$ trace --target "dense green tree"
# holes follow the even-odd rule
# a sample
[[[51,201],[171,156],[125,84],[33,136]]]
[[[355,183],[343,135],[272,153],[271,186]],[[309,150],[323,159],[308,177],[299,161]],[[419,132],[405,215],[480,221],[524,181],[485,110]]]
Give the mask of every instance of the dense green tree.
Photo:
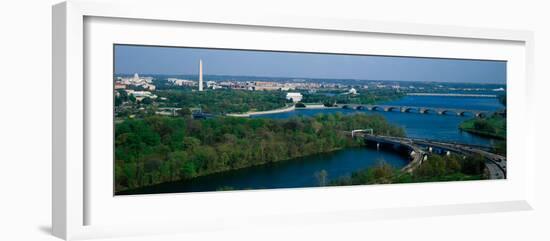
[[[123,103],[122,99],[119,97],[115,97],[114,105],[118,107],[119,106]]]
[[[135,103],[136,101],[136,99],[134,95],[132,94],[131,93],[128,97],[128,99],[130,102]]]
[[[146,97],[142,99],[140,103],[144,105],[149,105],[153,103],[153,101],[150,97]]]
[[[504,95],[499,95],[498,98],[499,102],[503,105],[506,106],[507,101],[507,97],[506,94],[502,94]]]
[[[181,116],[185,117],[186,116],[191,116],[192,114],[192,113],[189,108],[184,108],[186,107],[179,109],[177,112],[178,115]]]
[[[327,171],[323,169],[315,173],[315,176],[318,182],[318,185],[321,186],[325,186],[327,185],[327,181],[328,173]]]
[[[479,175],[483,173],[485,166],[485,159],[480,155],[473,155],[463,160],[462,166],[462,170],[461,171],[466,174],[473,175]]]
[[[492,132],[496,131],[495,130],[495,128],[489,124],[486,120],[482,119],[476,119],[474,122],[474,128],[481,131]]]

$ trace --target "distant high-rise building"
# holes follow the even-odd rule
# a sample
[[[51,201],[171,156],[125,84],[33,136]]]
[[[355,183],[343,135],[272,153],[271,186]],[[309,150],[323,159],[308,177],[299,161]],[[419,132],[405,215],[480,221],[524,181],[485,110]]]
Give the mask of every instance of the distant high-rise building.
[[[202,60],[199,60],[199,91],[203,91],[203,75],[202,64]]]

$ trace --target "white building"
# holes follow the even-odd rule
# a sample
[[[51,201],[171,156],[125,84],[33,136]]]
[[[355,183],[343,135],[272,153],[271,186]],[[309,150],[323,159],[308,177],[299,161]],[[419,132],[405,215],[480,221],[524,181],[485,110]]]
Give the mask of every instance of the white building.
[[[172,85],[177,86],[195,86],[196,84],[196,82],[192,80],[181,79],[173,78],[169,78],[166,80],[172,84]]]
[[[153,91],[156,89],[156,86],[152,84],[153,82],[153,77],[141,77],[136,73],[131,77],[118,77],[116,82],[114,83],[121,89],[123,89],[122,86],[123,85],[127,86],[123,88],[125,88],[129,86],[134,86],[141,87],[148,90]]]
[[[140,101],[147,97],[153,99],[157,98],[157,96],[148,91],[141,91],[127,90],[125,91],[129,94],[127,95],[133,95],[136,99],[136,100]]]
[[[356,95],[357,93],[356,89],[355,88],[351,88],[348,93],[352,95]]]
[[[139,73],[135,73],[133,77],[133,82],[140,82],[140,78],[138,74]]]
[[[216,89],[220,89],[224,88],[222,86],[217,84],[215,81],[208,81],[206,82],[207,88],[209,88],[214,90]]]
[[[151,84],[143,84],[142,87],[151,91],[155,91],[156,90],[156,86]]]
[[[301,93],[295,92],[288,92],[286,96],[287,101],[288,100],[292,100],[294,102],[299,102],[301,101],[303,96],[302,97]]]

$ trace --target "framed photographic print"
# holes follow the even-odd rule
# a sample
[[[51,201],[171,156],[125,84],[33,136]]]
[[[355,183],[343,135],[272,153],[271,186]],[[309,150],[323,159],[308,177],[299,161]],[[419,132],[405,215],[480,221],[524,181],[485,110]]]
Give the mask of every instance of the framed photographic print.
[[[115,168],[114,173],[115,195],[146,194],[355,185],[498,179],[506,179],[506,62],[497,60],[475,60],[249,50],[114,44],[114,138]]]
[[[534,139],[529,124],[529,98],[532,61],[532,33],[524,31],[501,30],[330,19],[311,19],[274,16],[209,16],[204,8],[183,16],[175,10],[184,7],[183,3],[142,3],[69,1],[53,7],[54,74],[53,219],[54,235],[67,239],[192,231],[240,226],[245,223],[289,225],[293,222],[319,222],[319,217],[334,217],[333,222],[352,219],[358,220],[531,209],[535,157],[531,150]],[[153,6],[160,11],[146,11]]]

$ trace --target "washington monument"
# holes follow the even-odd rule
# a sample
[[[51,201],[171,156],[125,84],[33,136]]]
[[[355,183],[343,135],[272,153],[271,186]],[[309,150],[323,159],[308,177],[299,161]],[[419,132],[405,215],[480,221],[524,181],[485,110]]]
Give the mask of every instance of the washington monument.
[[[199,60],[199,91],[203,91],[203,75],[202,64],[202,60],[203,59]]]

